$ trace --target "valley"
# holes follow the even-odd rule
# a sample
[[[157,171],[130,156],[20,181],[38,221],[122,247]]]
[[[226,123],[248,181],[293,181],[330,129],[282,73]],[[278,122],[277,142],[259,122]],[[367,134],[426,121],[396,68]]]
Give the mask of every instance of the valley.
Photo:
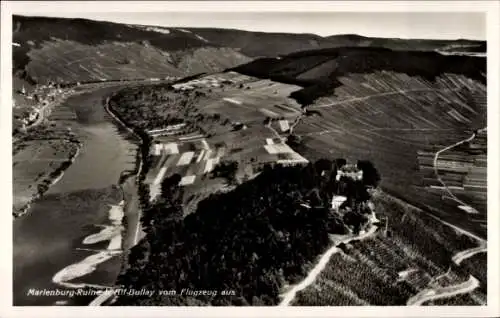
[[[226,29],[163,27],[86,20],[14,16],[13,85],[13,127],[14,305],[171,306],[366,306],[487,305],[487,150],[486,59],[478,54],[486,50],[486,42],[463,40],[410,40],[343,35],[324,37],[311,34],[268,33]],[[33,297],[30,289],[103,290],[102,295]],[[175,294],[119,295],[120,290],[171,290]],[[206,295],[186,294],[183,290],[212,290]]]

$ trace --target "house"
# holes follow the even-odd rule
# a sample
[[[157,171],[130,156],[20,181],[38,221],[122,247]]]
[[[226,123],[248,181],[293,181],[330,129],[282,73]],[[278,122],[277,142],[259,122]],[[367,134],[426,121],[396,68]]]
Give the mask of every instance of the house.
[[[289,124],[287,120],[280,120],[279,122],[280,128],[282,132],[288,131],[290,129]]]

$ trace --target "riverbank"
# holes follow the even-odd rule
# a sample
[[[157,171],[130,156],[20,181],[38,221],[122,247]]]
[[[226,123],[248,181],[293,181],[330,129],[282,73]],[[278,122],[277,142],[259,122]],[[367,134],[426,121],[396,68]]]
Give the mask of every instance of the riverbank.
[[[123,192],[117,185],[123,171],[134,171],[135,163],[130,161],[130,155],[135,154],[137,149],[133,144],[125,140],[105,111],[102,102],[104,98],[120,88],[114,87],[106,87],[72,97],[65,102],[66,112],[71,112],[77,116],[64,120],[63,124],[71,125],[82,145],[78,155],[66,170],[63,177],[41,198],[32,204],[32,212],[21,218],[14,218],[14,306],[35,305],[39,306],[62,305],[87,305],[94,298],[80,297],[69,298],[64,296],[40,297],[27,293],[33,289],[57,289],[72,290],[54,283],[52,279],[58,272],[95,254],[95,250],[104,249],[103,242],[90,245],[83,244],[84,238],[100,231],[96,226],[109,222],[109,205],[116,205],[123,200]],[[98,265],[92,273],[70,282],[77,284],[112,286],[120,270],[121,250],[117,255]],[[113,243],[117,244],[118,238]]]
[[[126,249],[129,249],[136,245],[139,239],[141,226],[140,220],[141,216],[139,192],[140,177],[143,173],[143,169],[144,165],[141,153],[141,148],[145,147],[147,141],[145,140],[122,120],[119,115],[114,112],[110,107],[109,102],[113,98],[114,94],[109,97],[107,97],[104,106],[107,113],[111,116],[115,123],[132,135],[138,142],[138,148],[136,154],[135,168],[134,171],[125,176],[122,176],[119,184],[124,194],[124,199],[126,203],[126,211],[129,213],[125,213],[124,218],[127,225],[128,225],[124,240],[126,244]],[[132,212],[134,209],[138,209],[135,218]]]
[[[41,198],[45,193],[49,191],[51,187],[58,183],[64,175],[65,170],[67,170],[79,155],[82,145],[79,141],[68,140],[67,141],[75,143],[77,146],[75,153],[69,157],[67,161],[63,162],[58,169],[61,169],[58,175],[50,177],[42,182],[49,182],[46,188],[43,192],[37,192],[27,203],[19,212],[13,211],[13,217],[16,218],[21,217],[28,213],[34,201]]]
[[[120,177],[119,185],[124,195],[124,202],[125,206],[123,214],[123,223],[124,229],[122,241],[123,254],[122,255],[120,273],[122,273],[126,270],[128,263],[128,251],[137,244],[144,234],[142,230],[139,192],[138,186],[140,182],[143,165],[143,161],[140,148],[146,142],[116,114],[111,109],[109,103],[113,95],[105,99],[104,106],[105,110],[111,117],[116,125],[124,129],[133,136],[139,143],[139,147],[137,151],[136,158],[135,170],[127,175]],[[100,306],[114,301],[116,296],[113,292],[113,288],[110,288],[91,301],[88,306]]]
[[[81,243],[85,245],[93,245],[102,241],[109,241],[108,246],[102,250],[95,250],[95,254],[91,255],[76,263],[70,265],[64,268],[55,274],[52,279],[53,283],[68,288],[80,288],[95,287],[95,284],[90,285],[85,283],[75,283],[71,282],[78,278],[88,275],[95,271],[98,265],[105,262],[115,256],[121,254],[122,242],[122,229],[123,209],[124,202],[123,200],[117,205],[111,205],[108,214],[110,225],[102,224],[103,229],[100,232],[91,234],[85,237]]]

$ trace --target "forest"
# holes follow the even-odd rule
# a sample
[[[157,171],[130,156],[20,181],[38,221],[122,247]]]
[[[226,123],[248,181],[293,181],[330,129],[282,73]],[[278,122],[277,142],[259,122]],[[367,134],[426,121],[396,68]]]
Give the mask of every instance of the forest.
[[[175,90],[170,84],[164,83],[160,84],[146,84],[131,88],[122,89],[110,98],[109,106],[111,110],[125,122],[132,127],[143,131],[157,129],[162,129],[172,125],[183,124],[185,125],[174,133],[178,134],[188,134],[194,132],[203,133],[209,136],[222,126],[228,131],[230,122],[227,118],[222,118],[220,114],[209,114],[205,113],[196,106],[205,95],[205,93],[198,91],[183,92]]]
[[[178,186],[180,175],[172,175],[163,181],[161,198],[143,210],[142,222],[147,236],[130,252],[128,266],[119,277],[117,284],[123,288],[178,291],[176,296],[156,294],[152,297],[130,296],[120,296],[114,305],[164,305],[168,306],[187,305],[239,306],[246,305],[276,305],[279,301],[280,290],[285,283],[293,284],[304,278],[311,264],[330,244],[329,233],[345,233],[352,228],[359,230],[367,219],[362,208],[370,197],[366,190],[367,186],[375,187],[380,179],[375,168],[368,162],[358,162],[358,168],[368,175],[367,181],[356,181],[343,177],[336,182],[337,170],[347,163],[342,159],[331,160],[322,159],[303,167],[264,166],[262,174],[226,193],[213,194],[199,203],[196,212],[183,217],[182,205],[183,189]],[[354,208],[343,215],[333,213],[330,209],[331,196],[337,192],[347,195]],[[182,289],[219,291],[217,295],[193,297],[179,294]],[[234,291],[234,295],[220,295],[223,290]]]

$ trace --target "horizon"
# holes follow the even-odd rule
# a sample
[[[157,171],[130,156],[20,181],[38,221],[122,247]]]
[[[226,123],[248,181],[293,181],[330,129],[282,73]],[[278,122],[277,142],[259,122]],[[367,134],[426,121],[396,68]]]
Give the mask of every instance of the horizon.
[[[28,17],[62,18],[73,19],[79,18],[95,21],[137,25],[143,25],[170,28],[210,28],[254,32],[300,34],[312,34],[322,37],[345,35],[357,35],[365,37],[390,38],[424,40],[465,40],[486,41],[486,20],[484,14],[475,12],[434,12],[375,12],[371,13],[361,12],[191,12],[145,12],[131,13],[127,12],[97,13],[83,12],[45,13],[17,13],[13,14]],[[365,25],[364,21],[369,21],[369,26]],[[337,32],[329,31],[336,28]]]

